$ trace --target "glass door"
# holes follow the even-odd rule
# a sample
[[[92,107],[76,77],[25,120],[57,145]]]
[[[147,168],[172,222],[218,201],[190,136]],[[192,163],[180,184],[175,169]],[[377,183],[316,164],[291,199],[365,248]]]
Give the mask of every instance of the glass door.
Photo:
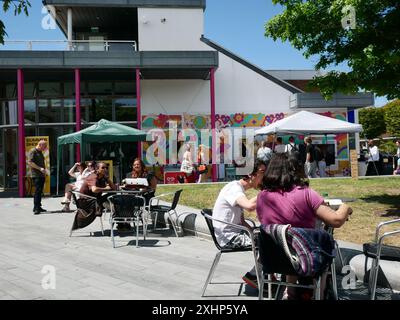
[[[6,189],[18,189],[18,153],[17,148],[18,144],[17,137],[17,129],[12,129],[6,128],[8,129],[3,129],[2,134],[4,143],[2,145],[4,161],[4,173],[5,177],[4,184]]]
[[[4,148],[4,144],[3,131],[4,130],[0,129],[0,188],[3,189],[4,189],[5,185],[5,165]]]

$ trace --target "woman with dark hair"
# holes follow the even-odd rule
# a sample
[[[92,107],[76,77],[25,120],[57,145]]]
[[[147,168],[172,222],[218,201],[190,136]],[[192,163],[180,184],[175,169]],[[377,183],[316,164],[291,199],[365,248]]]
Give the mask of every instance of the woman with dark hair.
[[[299,152],[292,153],[274,154],[271,159],[263,178],[262,187],[262,191],[258,194],[256,209],[258,218],[262,225],[276,224],[285,225],[289,224],[293,227],[304,228],[315,228],[317,219],[323,221],[326,225],[337,228],[342,226],[353,211],[348,205],[343,204],[335,211],[325,204],[324,200],[317,192],[310,188],[308,180],[305,176],[303,165],[299,158]],[[291,276],[287,277],[288,282],[295,283],[298,277]],[[293,298],[295,291],[290,288],[287,293],[289,298]]]
[[[135,158],[132,165],[132,172],[128,173],[127,178],[146,178],[148,182],[149,189],[153,189],[154,193],[157,187],[157,180],[156,176],[152,173],[147,172],[146,167],[143,161],[139,158]],[[126,189],[130,187],[126,185],[122,186]]]

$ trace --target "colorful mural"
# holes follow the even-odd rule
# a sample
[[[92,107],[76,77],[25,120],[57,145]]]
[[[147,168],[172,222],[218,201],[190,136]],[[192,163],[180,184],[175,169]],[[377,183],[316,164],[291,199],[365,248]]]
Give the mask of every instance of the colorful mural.
[[[147,130],[158,128],[164,130],[166,139],[163,143],[167,152],[160,157],[158,152],[152,146],[152,142],[143,143],[143,158],[146,162],[147,156],[147,152],[149,149],[149,155],[155,155],[162,161],[168,162],[169,141],[168,137],[169,121],[176,121],[178,132],[178,136],[183,139],[183,133],[178,129],[191,129],[196,130],[200,138],[200,132],[205,132],[198,130],[211,129],[211,116],[206,114],[189,114],[185,113],[181,115],[176,115],[156,114],[146,115],[142,117],[142,129]],[[217,129],[230,128],[253,128],[262,127],[273,123],[286,117],[288,115],[284,113],[265,114],[261,113],[254,114],[237,113],[233,114],[216,114],[215,123]],[[336,156],[338,168],[338,172],[343,170],[349,167],[349,155],[347,134],[339,134],[334,137],[338,151]],[[328,111],[318,114],[341,120],[347,120],[347,112],[334,112]],[[221,140],[221,151],[230,147],[224,139]],[[301,143],[304,137],[298,135],[296,142]],[[202,142],[209,148],[211,144],[211,140],[206,143]],[[182,144],[183,143],[179,143],[178,150]],[[284,137],[286,143],[287,137]],[[154,161],[154,157],[150,160]]]

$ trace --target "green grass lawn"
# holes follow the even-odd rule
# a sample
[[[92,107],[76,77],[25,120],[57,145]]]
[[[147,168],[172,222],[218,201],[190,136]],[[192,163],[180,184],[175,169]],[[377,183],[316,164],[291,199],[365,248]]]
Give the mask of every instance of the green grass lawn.
[[[374,237],[376,225],[380,222],[400,218],[400,179],[396,177],[384,177],[386,178],[363,179],[354,180],[349,178],[347,179],[316,179],[311,181],[311,187],[323,195],[327,194],[326,198],[340,198],[349,204],[353,209],[353,213],[348,222],[343,226],[335,231],[335,238],[360,244],[366,242],[371,241]],[[220,190],[225,184],[210,184],[188,185],[181,184],[179,185],[159,185],[157,189],[157,194],[168,192],[172,192],[182,188],[184,190],[181,195],[180,204],[200,209],[203,208],[212,208]],[[391,238],[387,243],[400,245],[400,236]],[[256,212],[247,212],[246,215],[256,220]],[[249,197],[255,196],[258,191],[252,190],[247,193]],[[392,230],[394,227],[387,227],[387,230]],[[400,224],[396,224],[397,228],[400,228]]]

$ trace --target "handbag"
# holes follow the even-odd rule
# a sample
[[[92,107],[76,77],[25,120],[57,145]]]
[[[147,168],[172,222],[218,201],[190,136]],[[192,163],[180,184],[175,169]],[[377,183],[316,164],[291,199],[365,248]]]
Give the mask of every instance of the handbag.
[[[333,238],[327,231],[308,228],[301,228],[291,227],[291,225],[282,225],[272,224],[264,227],[265,232],[269,234],[274,240],[278,244],[283,247],[285,254],[289,259],[294,269],[298,275],[306,277],[315,277],[322,274],[332,262],[335,255],[334,242]]]
[[[198,172],[199,174],[203,174],[207,172],[207,166],[204,164],[200,164],[198,167]]]

